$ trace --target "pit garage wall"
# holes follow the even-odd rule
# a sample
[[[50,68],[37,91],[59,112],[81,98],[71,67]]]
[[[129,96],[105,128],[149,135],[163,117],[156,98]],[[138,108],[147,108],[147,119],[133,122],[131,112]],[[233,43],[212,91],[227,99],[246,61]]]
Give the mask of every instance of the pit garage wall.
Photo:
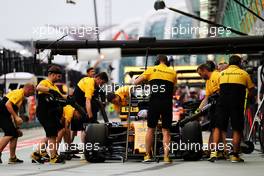
[[[239,5],[234,1],[228,1],[224,0],[219,2],[222,2],[220,3],[218,8],[223,8],[222,11],[223,11],[222,15],[216,14],[217,23],[223,24],[223,25],[232,27],[233,28],[239,31],[246,33],[250,35],[264,35],[264,23],[244,8]],[[259,16],[264,17],[264,0],[243,0],[241,2],[252,10],[259,15]],[[217,55],[216,57],[216,61],[218,62],[222,60],[227,60],[229,56],[227,55]],[[221,37],[229,37],[227,36],[229,35],[225,34]],[[235,36],[235,33],[230,35]],[[247,57],[250,58],[250,55]]]

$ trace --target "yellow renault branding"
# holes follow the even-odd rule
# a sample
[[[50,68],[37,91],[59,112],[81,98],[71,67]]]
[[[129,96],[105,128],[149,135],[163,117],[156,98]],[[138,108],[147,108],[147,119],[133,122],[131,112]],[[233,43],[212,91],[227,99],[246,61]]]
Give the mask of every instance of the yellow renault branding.
[[[121,108],[121,113],[128,113],[129,111],[129,107],[127,106]],[[137,107],[131,107],[130,110],[130,112],[139,112],[139,108]]]

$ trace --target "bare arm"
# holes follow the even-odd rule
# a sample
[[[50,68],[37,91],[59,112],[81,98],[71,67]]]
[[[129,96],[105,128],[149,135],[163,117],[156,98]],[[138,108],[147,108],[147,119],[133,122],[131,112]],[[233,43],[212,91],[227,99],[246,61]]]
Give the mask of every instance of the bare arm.
[[[9,113],[11,114],[14,119],[14,120],[18,126],[19,125],[24,121],[18,116],[18,115],[13,108],[13,106],[12,102],[8,101],[7,101],[5,105]]]
[[[205,96],[205,97],[202,101],[198,109],[202,109],[208,102],[208,96]]]
[[[45,93],[49,93],[50,88],[46,87],[42,85],[38,85],[36,89],[38,91],[44,92]],[[58,94],[60,94],[65,100],[67,97],[67,95],[64,95],[58,92]]]
[[[135,85],[137,85],[143,82],[145,79],[143,76],[139,76],[134,82]]]
[[[91,99],[87,98],[86,99],[86,110],[89,117],[90,118],[94,117],[93,116],[92,110],[91,107]]]
[[[248,97],[250,97],[254,96],[254,87],[249,89],[248,90]]]
[[[38,91],[45,92],[43,93],[48,93],[49,92],[49,88],[41,85],[38,85],[36,89]]]

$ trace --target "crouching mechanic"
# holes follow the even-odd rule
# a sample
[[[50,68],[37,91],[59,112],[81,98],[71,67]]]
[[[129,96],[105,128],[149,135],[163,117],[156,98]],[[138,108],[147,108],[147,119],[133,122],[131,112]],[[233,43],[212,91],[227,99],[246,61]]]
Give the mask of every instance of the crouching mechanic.
[[[23,134],[18,130],[18,127],[22,124],[23,120],[22,119],[17,113],[23,102],[25,97],[33,96],[35,92],[35,88],[33,84],[25,84],[23,88],[14,90],[8,93],[0,102],[0,126],[4,132],[4,136],[0,138],[0,163],[2,163],[1,156],[1,154],[4,149],[7,145],[9,142],[10,153],[9,164],[22,163],[23,163],[23,160],[18,159],[16,156],[16,149],[18,137],[19,137]]]
[[[125,106],[128,105],[128,99],[130,94],[132,90],[131,91],[132,87],[133,86],[124,86],[119,88],[113,93],[108,93],[107,96],[107,101],[112,103],[113,105],[114,103],[114,107],[115,111],[120,112],[120,108],[121,106]]]
[[[145,71],[135,80],[135,84],[141,84],[144,80],[148,80],[151,87],[151,90],[147,121],[148,128],[146,136],[146,155],[144,158],[144,162],[148,162],[152,160],[152,147],[154,132],[160,118],[162,118],[162,132],[163,136],[164,158],[164,162],[169,163],[173,161],[169,158],[170,144],[170,132],[169,130],[171,126],[172,122],[172,101],[174,89],[176,82],[176,72],[169,68],[169,64],[168,61],[167,56],[163,55],[158,55],[157,57],[156,66],[149,68]]]
[[[82,78],[78,83],[76,88],[75,88],[73,96],[75,100],[80,106],[84,108],[87,114],[87,117],[82,119],[75,129],[73,130],[78,131],[82,131],[81,138],[82,142],[84,142],[85,133],[84,132],[84,124],[89,123],[97,123],[97,114],[99,110],[96,100],[98,98],[100,90],[101,91],[103,91],[102,86],[106,83],[108,82],[108,78],[107,73],[103,72],[98,74],[93,78],[87,77]],[[84,155],[82,155],[83,159]]]
[[[62,95],[59,90],[55,83],[61,79],[62,75],[62,71],[60,67],[56,66],[51,66],[48,70],[48,78],[40,82],[37,87],[38,94],[38,98],[37,115],[39,121],[45,130],[46,136],[40,143],[38,148],[36,152],[31,155],[32,162],[42,163],[43,159],[49,159],[50,163],[64,163],[64,159],[57,154],[57,149],[58,145],[56,141],[56,137],[58,136],[58,133],[63,127],[61,123],[62,112],[62,108],[58,102],[54,101],[50,101],[50,97],[66,98],[66,96]],[[50,157],[47,153],[46,148],[49,148]]]
[[[71,150],[71,132],[70,125],[72,120],[75,119],[78,121],[82,120],[81,119],[81,115],[75,108],[70,105],[67,105],[63,107],[63,114],[62,123],[64,127],[59,133],[57,139],[57,143],[61,143],[63,137],[65,145],[67,146],[65,148],[67,152]],[[69,154],[71,155],[65,155],[66,160],[69,160],[73,158],[80,158],[80,157],[74,154]]]

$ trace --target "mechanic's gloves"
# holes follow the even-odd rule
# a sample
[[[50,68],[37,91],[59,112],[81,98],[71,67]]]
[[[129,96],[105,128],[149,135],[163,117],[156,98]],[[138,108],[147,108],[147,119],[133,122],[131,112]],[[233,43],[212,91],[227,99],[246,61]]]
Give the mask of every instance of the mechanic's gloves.
[[[197,114],[201,112],[201,109],[197,108],[199,109],[196,109],[194,113]]]
[[[49,93],[55,97],[57,97],[61,98],[62,97],[60,93],[52,89],[49,89]]]

